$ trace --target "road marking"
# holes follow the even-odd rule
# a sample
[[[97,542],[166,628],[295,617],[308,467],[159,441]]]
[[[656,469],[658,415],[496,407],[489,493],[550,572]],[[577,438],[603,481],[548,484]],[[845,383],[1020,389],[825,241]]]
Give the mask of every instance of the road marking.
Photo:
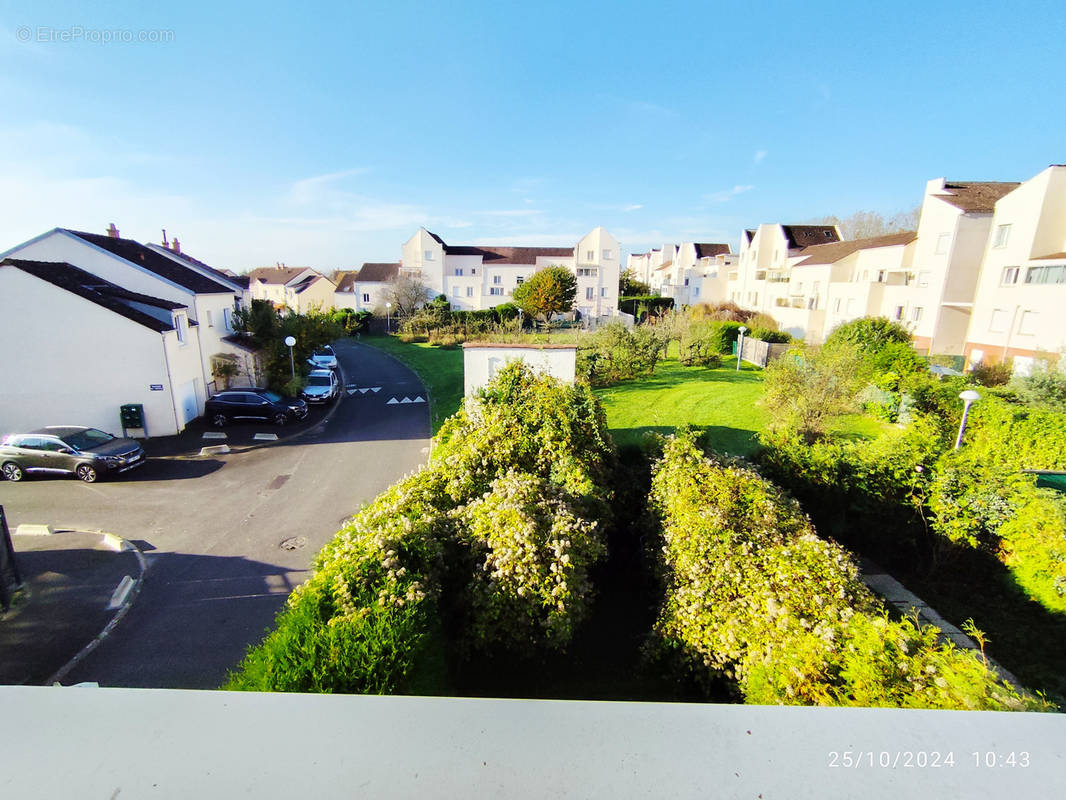
[[[413,402],[409,397],[405,396],[404,396],[403,400],[400,401],[401,404],[408,404]]]
[[[426,401],[420,396],[416,396],[416,398],[411,402],[416,403],[425,403]]]
[[[257,433],[253,436],[253,440],[264,441],[276,441],[278,438],[277,434],[273,433]]]
[[[30,524],[24,523],[17,526],[15,530],[15,535],[50,535],[54,532],[51,526],[46,524]]]
[[[377,393],[380,391],[381,387],[372,387],[371,390],[372,392]]]
[[[202,439],[207,440],[226,440],[228,437],[225,432],[206,432],[202,434]]]
[[[398,402],[395,397],[394,397],[389,400],[388,400],[386,404],[399,404],[399,400]]]
[[[204,447],[200,450],[200,456],[205,456],[229,453],[230,449],[226,443],[221,445]]]
[[[134,584],[132,577],[126,575],[118,585],[112,595],[108,606],[108,610],[114,610],[123,606]]]

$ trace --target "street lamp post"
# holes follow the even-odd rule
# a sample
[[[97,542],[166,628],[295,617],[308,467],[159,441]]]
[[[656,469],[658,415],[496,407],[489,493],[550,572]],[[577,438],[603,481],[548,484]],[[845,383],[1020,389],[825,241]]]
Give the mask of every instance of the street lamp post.
[[[284,342],[290,349],[290,361],[292,377],[295,380],[295,372],[294,363],[293,348],[296,343],[296,339],[292,335],[285,337]]]
[[[386,302],[387,318],[387,333],[391,333],[391,303]]]
[[[973,390],[967,390],[960,393],[959,397],[964,403],[964,409],[957,438],[955,443],[954,450],[958,450],[961,446],[964,432],[967,421],[969,409],[972,403],[980,398],[979,393]]]
[[[742,359],[744,335],[748,329],[746,326],[742,325],[739,328],[739,334],[737,354],[737,359],[736,370],[739,371],[740,369]]]

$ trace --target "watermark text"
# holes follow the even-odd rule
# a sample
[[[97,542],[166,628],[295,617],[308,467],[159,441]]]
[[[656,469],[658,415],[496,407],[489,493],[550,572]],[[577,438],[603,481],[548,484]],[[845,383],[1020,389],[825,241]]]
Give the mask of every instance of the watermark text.
[[[169,43],[175,41],[175,31],[164,29],[99,28],[76,25],[62,27],[41,25],[37,26],[22,25],[15,30],[16,39],[21,42],[46,43],[84,43],[104,45],[114,44],[159,43]]]

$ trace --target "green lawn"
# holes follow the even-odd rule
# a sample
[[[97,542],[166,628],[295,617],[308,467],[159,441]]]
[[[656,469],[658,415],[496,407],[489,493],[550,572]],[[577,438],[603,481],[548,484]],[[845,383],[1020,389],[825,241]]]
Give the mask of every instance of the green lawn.
[[[594,390],[605,407],[611,432],[619,446],[638,445],[648,431],[668,433],[685,424],[704,432],[710,445],[721,452],[743,456],[751,455],[757,447],[756,435],[767,423],[766,413],[761,406],[763,371],[746,363],[738,373],[734,358],[727,358],[722,368],[687,367],[672,359],[660,361],[653,376]],[[426,386],[429,394],[433,434],[437,433],[443,421],[460,407],[463,396],[463,354],[461,348],[443,348],[423,343],[403,343],[397,337],[365,336],[361,341],[392,355],[413,369]],[[844,417],[835,427],[835,431],[847,437],[874,438],[886,427],[884,423],[863,414]]]
[[[660,361],[652,377],[633,380],[595,390],[606,410],[609,428],[619,446],[638,444],[648,431],[668,433],[685,424],[704,431],[710,444],[718,450],[736,455],[750,455],[756,448],[756,433],[766,424],[766,414],[758,403],[762,395],[762,370],[747,364],[738,372],[735,368],[735,359],[728,359],[722,368],[687,367],[674,360]]]
[[[426,386],[429,398],[433,436],[437,433],[443,422],[458,410],[463,398],[463,352],[461,348],[442,348],[423,343],[405,343],[394,336],[363,336],[360,342],[375,347],[395,357],[415,371]]]

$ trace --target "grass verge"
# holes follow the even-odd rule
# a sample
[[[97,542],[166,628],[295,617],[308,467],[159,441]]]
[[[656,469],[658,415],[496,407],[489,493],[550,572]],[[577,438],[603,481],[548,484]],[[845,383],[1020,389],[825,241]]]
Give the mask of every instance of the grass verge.
[[[444,348],[424,343],[404,343],[394,336],[363,336],[360,343],[375,347],[395,357],[416,372],[425,385],[429,395],[432,429],[432,435],[436,435],[443,421],[459,410],[463,397],[463,352],[461,348]]]

